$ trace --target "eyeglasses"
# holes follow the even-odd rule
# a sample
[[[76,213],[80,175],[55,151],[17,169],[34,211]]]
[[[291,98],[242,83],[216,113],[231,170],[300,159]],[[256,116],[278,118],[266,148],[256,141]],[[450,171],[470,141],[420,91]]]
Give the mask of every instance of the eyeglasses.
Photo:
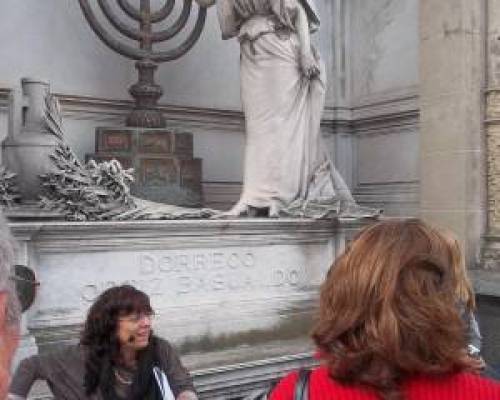
[[[120,321],[132,322],[133,323],[138,323],[144,319],[144,318],[148,318],[151,322],[154,318],[155,314],[151,312],[135,312],[130,314],[129,314],[119,318]]]

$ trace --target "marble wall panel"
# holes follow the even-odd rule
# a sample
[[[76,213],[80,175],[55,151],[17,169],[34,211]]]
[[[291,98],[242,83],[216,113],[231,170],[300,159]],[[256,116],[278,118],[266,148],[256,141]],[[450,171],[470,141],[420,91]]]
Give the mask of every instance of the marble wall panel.
[[[415,131],[407,130],[406,131],[371,135],[366,134],[357,136],[356,141],[358,165],[357,172],[357,183],[361,184],[380,183],[409,182],[418,180],[418,136]]]
[[[383,125],[374,130],[368,129],[361,133],[357,133],[354,139],[354,146],[355,158],[353,193],[358,202],[367,206],[383,209],[385,215],[396,216],[418,216],[419,200],[419,144],[418,125],[413,116],[407,120],[407,125]]]
[[[418,84],[418,0],[352,0],[351,5],[351,62],[352,70],[351,89],[354,102],[378,93],[392,91]]]

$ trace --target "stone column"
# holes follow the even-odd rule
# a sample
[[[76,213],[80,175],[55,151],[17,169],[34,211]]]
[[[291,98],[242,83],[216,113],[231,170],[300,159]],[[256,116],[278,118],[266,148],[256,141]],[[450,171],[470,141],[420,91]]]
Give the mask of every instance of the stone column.
[[[486,269],[500,271],[500,0],[487,0],[487,38],[486,53],[487,65],[486,88],[486,119],[485,123],[487,147],[487,208],[488,212],[487,233],[484,239],[483,254],[483,265]],[[484,281],[500,281],[500,277],[492,280],[492,276],[483,277]]]
[[[351,51],[350,44],[350,19],[351,7],[350,0],[331,0],[331,6],[333,14],[332,40],[333,62],[334,64],[331,78],[327,76],[327,81],[334,87],[332,88],[334,100],[331,117],[334,121],[332,128],[334,141],[332,148],[332,156],[336,167],[351,191],[354,190],[355,182],[355,167],[356,161],[354,147],[354,140],[351,123],[352,116],[351,109],[351,98],[349,81],[351,81],[351,59],[349,55]]]
[[[484,0],[420,0],[420,164],[420,205],[422,218],[434,224],[451,229],[459,236],[465,251],[467,265],[474,268],[479,262],[481,236],[484,232],[486,219],[485,197],[483,125],[484,119],[484,98],[483,91],[485,66],[484,47]]]

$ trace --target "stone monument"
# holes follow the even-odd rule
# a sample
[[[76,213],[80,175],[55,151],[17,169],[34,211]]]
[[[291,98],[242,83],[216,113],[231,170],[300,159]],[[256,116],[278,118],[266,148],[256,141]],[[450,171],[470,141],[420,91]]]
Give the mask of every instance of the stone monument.
[[[184,44],[174,50],[154,53],[151,42],[173,37],[185,25],[192,0],[184,0],[183,17],[167,32],[153,34],[151,25],[169,14],[175,1],[168,0],[158,12],[151,12],[149,0],[141,0],[138,10],[126,0],[117,0],[117,4],[127,15],[140,22],[140,30],[134,30],[118,20],[105,0],[97,2],[113,26],[130,38],[140,40],[139,50],[120,43],[107,34],[94,15],[87,0],[80,0],[81,7],[92,28],[106,44],[121,54],[137,60],[140,80],[130,90],[137,100],[136,106],[127,120],[127,127],[102,128],[97,131],[97,158],[116,158],[112,161],[81,163],[64,142],[56,105],[47,89],[44,95],[35,93],[32,113],[40,124],[46,124],[52,137],[47,150],[47,168],[30,172],[30,179],[49,193],[41,198],[42,205],[61,210],[70,221],[14,221],[9,225],[19,241],[18,263],[34,269],[39,285],[35,301],[24,317],[25,350],[44,352],[63,343],[76,341],[89,304],[107,287],[125,283],[133,284],[148,294],[157,313],[154,330],[177,345],[184,358],[184,362],[193,372],[201,399],[236,399],[290,370],[313,363],[312,348],[308,335],[319,287],[333,260],[365,222],[359,220],[343,221],[339,219],[354,204],[348,190],[343,198],[331,196],[332,183],[338,182],[338,176],[326,157],[316,166],[321,174],[291,175],[301,195],[285,204],[264,204],[270,215],[283,218],[209,219],[214,214],[209,210],[192,210],[146,203],[130,194],[131,171],[126,168],[139,166],[138,174],[159,182],[175,167],[180,169],[178,181],[193,189],[200,174],[197,162],[192,159],[192,137],[168,131],[156,104],[161,92],[153,80],[156,63],[179,57],[193,45],[201,32],[206,10],[200,9],[196,27]],[[308,140],[296,155],[319,149],[319,129],[300,133]],[[321,72],[312,62],[308,68],[307,85],[318,85]],[[313,101],[316,112],[322,109],[322,101],[317,101],[306,96],[305,101]],[[29,157],[28,153],[13,155],[13,160]],[[272,170],[273,162],[259,166]],[[266,40],[273,40],[275,35],[261,35]],[[310,114],[311,125],[320,123]],[[159,172],[151,159],[163,166]],[[303,118],[298,109],[294,120]],[[188,166],[186,174],[182,174],[184,164]],[[181,219],[174,221],[163,221],[159,219]],[[278,163],[284,159],[276,154]]]
[[[96,130],[96,153],[88,156],[101,160],[118,159],[125,165],[135,168],[136,179],[131,189],[133,194],[154,201],[185,206],[198,207],[202,205],[201,178],[202,164],[201,159],[193,158],[192,149],[192,134],[172,131],[166,128],[166,121],[156,104],[164,91],[154,80],[154,75],[159,63],[171,61],[179,58],[192,48],[201,35],[205,23],[206,8],[200,6],[195,24],[191,32],[184,41],[170,50],[156,51],[152,48],[154,43],[162,43],[174,38],[181,32],[187,23],[192,9],[192,0],[185,0],[180,14],[170,27],[153,32],[153,26],[166,20],[173,11],[176,1],[168,0],[156,11],[151,11],[151,0],[141,0],[139,9],[127,0],[116,0],[117,7],[134,22],[138,24],[138,29],[126,23],[115,12],[109,1],[100,0],[97,2],[102,12],[111,25],[121,34],[130,40],[137,41],[140,47],[135,48],[126,43],[115,38],[97,19],[88,0],[79,0],[82,11],[91,28],[106,45],[118,53],[128,58],[137,60],[135,65],[138,72],[138,81],[130,87],[129,92],[135,100],[134,108],[126,119],[126,127],[101,127]]]
[[[44,83],[44,94],[25,101],[35,110],[25,110],[25,115],[40,109],[38,123],[32,130],[56,138],[45,163],[46,168],[33,170],[28,177],[40,188],[38,204],[65,217],[67,221],[23,217],[11,219],[10,226],[19,243],[16,263],[33,269],[39,283],[34,304],[24,315],[21,345],[16,359],[49,350],[65,342],[75,342],[88,306],[100,292],[111,285],[130,283],[145,291],[151,298],[158,315],[154,328],[159,335],[167,337],[179,347],[186,363],[195,373],[197,386],[203,398],[230,399],[267,384],[269,380],[289,370],[311,363],[311,349],[307,334],[318,287],[331,262],[360,227],[360,221],[345,222],[296,218],[264,219],[208,219],[214,214],[211,210],[183,208],[147,202],[130,195],[131,171],[122,167],[117,160],[82,164],[65,143],[57,102]],[[21,125],[14,138],[25,133]],[[12,174],[4,174],[9,184]],[[4,154],[8,154],[9,148],[4,146]],[[16,157],[28,157],[18,152]],[[160,219],[179,219],[173,222]],[[23,160],[12,159],[22,165]]]

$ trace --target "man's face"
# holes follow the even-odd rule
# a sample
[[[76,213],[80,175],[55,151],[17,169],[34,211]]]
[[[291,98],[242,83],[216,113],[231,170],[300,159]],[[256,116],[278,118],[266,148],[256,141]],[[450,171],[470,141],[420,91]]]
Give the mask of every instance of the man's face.
[[[18,324],[12,324],[7,321],[7,312],[8,294],[4,292],[0,292],[0,400],[4,400],[7,396],[10,377],[10,370],[11,362],[19,341],[19,328]]]

